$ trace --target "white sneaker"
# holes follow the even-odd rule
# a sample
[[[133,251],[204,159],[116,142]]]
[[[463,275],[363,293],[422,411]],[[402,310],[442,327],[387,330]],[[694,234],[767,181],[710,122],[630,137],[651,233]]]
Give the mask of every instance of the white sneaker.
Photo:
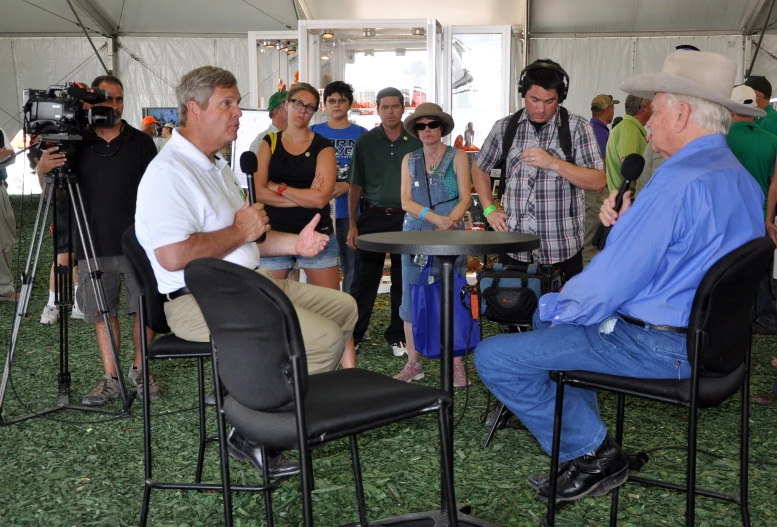
[[[83,320],[84,318],[84,314],[80,309],[78,306],[74,305],[71,311],[71,314],[70,318],[73,319],[78,319]]]
[[[407,349],[405,343],[401,342],[396,342],[398,343],[393,343],[391,346],[393,354],[396,357],[401,357],[406,354],[407,354]]]
[[[40,323],[44,325],[53,325],[57,323],[59,319],[59,309],[55,306],[51,306],[47,304],[44,308],[41,316]]]

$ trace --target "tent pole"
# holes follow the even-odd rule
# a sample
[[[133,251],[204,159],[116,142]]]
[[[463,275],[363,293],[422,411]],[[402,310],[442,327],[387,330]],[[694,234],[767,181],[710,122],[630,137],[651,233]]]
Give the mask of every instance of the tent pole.
[[[755,52],[753,54],[750,65],[745,75],[745,80],[751,75],[760,47],[771,17],[771,14],[777,0],[772,0],[772,3],[766,18],[764,24]]]

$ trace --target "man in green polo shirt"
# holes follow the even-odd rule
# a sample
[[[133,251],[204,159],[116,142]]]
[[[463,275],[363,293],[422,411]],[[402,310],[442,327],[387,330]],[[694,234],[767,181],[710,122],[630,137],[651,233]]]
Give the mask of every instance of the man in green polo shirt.
[[[610,191],[619,189],[623,179],[620,173],[623,159],[633,153],[643,154],[647,145],[645,125],[652,115],[650,100],[628,95],[625,101],[625,115],[623,121],[613,129],[607,142],[606,155],[606,175],[608,190]]]
[[[367,330],[383,272],[385,254],[358,250],[357,239],[359,235],[372,233],[401,231],[405,214],[401,207],[401,164],[405,155],[422,147],[422,143],[405,132],[403,128],[404,96],[397,88],[383,88],[377,95],[377,106],[381,125],[361,135],[356,141],[348,179],[350,186],[348,197],[350,222],[347,240],[348,246],[357,251],[352,293],[357,303],[359,316],[354,332],[355,344],[359,344]],[[384,335],[395,356],[402,356],[405,352],[405,340],[403,323],[398,314],[402,296],[402,279],[401,254],[391,254],[391,319]],[[358,216],[358,209],[363,197],[365,202],[362,214]]]
[[[763,205],[764,215],[767,211],[766,195],[768,196],[770,184],[774,178],[777,161],[777,137],[754,123],[755,118],[732,113],[732,124],[727,135],[727,142],[729,147],[740,162],[754,178],[764,192],[765,199]],[[752,88],[745,85],[735,86],[730,98],[739,103],[756,107],[756,93]],[[774,210],[770,218],[774,219]]]
[[[777,111],[771,105],[770,99],[772,94],[772,87],[769,81],[764,76],[751,76],[743,83],[752,88],[756,94],[756,106],[766,112],[766,116],[755,119],[755,123],[771,133],[777,135]]]

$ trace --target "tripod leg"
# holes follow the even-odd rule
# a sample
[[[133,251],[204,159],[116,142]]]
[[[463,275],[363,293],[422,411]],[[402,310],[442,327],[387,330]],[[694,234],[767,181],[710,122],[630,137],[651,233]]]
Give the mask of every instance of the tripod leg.
[[[28,317],[27,313],[35,272],[37,268],[40,252],[46,229],[46,220],[50,206],[50,198],[53,192],[53,177],[47,176],[44,181],[44,188],[40,197],[33,232],[37,233],[37,237],[31,243],[22,279],[22,284],[11,334],[9,347],[2,378],[0,382],[0,423],[3,423],[2,410],[14,354],[22,319]]]
[[[118,347],[113,333],[101,278],[101,273],[98,267],[94,246],[90,230],[86,220],[86,215],[78,182],[71,178],[68,182],[68,189],[75,219],[89,275],[92,279],[90,281],[97,304],[98,312],[102,317],[106,326],[118,381],[123,410],[127,411],[133,400],[128,397],[122,373]]]

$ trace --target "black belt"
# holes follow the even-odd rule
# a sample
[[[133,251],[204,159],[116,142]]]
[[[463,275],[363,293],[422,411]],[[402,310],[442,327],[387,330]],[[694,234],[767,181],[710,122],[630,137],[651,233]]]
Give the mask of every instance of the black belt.
[[[183,287],[175,291],[171,292],[166,295],[168,300],[172,301],[182,296],[188,295],[192,294],[188,288],[187,287]]]
[[[645,328],[653,329],[661,331],[671,332],[675,333],[686,334],[689,328],[685,327],[678,327],[666,325],[654,325],[637,318],[627,316],[623,314],[619,313],[618,315],[626,322],[630,324]]]
[[[404,212],[402,208],[387,208],[375,206],[367,202],[366,204],[366,208],[373,211],[387,215],[393,215],[398,214]]]

